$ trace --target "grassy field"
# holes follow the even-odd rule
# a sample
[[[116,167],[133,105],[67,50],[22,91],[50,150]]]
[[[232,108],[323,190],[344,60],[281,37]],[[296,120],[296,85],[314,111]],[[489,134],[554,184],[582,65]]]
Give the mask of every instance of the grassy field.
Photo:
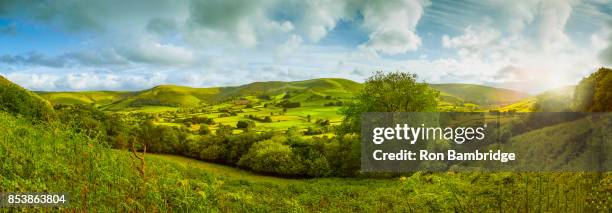
[[[100,138],[92,137],[58,122],[32,124],[31,120],[2,112],[0,118],[0,191],[68,191],[72,197],[70,206],[58,210],[81,211],[163,212],[169,211],[218,212],[259,212],[280,211],[303,212],[510,212],[605,212],[610,210],[612,187],[612,175],[606,173],[441,172],[437,173],[420,172],[395,175],[384,174],[365,176],[361,174],[351,178],[312,178],[292,179],[268,176],[233,167],[171,155],[146,154],[142,162],[129,151],[112,149]],[[113,113],[121,113],[122,118],[133,119],[137,128],[143,120],[153,120],[156,126],[188,127],[187,137],[190,143],[205,143],[209,141],[198,141],[200,124],[186,121],[194,117],[210,117],[217,123],[210,128],[214,130],[221,124],[235,126],[239,120],[250,119],[256,123],[255,130],[280,130],[291,128],[323,127],[316,120],[327,120],[333,125],[340,121],[339,108],[335,103],[349,101],[353,90],[359,89],[359,84],[341,79],[317,79],[297,82],[275,82],[255,83],[238,87],[199,90],[195,92],[186,87],[162,86],[104,105],[110,99],[104,94],[98,94],[100,99],[72,94],[48,93],[58,102],[67,101],[63,104],[86,102]],[[489,109],[445,92],[444,106],[450,111],[483,111]],[[515,136],[537,139],[550,133],[547,129]],[[300,106],[293,108],[282,107],[283,102],[301,102]],[[272,122],[252,120],[248,115],[260,117],[269,116]],[[185,98],[164,101],[179,92]],[[567,136],[584,133],[583,130],[567,131]],[[208,147],[196,147],[197,154]],[[233,128],[234,135],[245,131]],[[544,141],[539,147],[548,146],[550,141]],[[333,134],[323,132],[320,136]],[[281,148],[289,146],[281,143]]]
[[[242,180],[249,181],[255,183],[260,183],[264,182],[282,185],[286,185],[292,183],[305,182],[304,180],[296,179],[289,179],[270,176],[260,175],[247,171],[240,169],[214,163],[210,163],[189,158],[175,155],[159,154],[151,154],[147,157],[150,159],[156,159],[163,162],[164,161],[177,163],[186,167],[191,168],[200,169],[213,174],[218,177],[223,178],[235,180]]]

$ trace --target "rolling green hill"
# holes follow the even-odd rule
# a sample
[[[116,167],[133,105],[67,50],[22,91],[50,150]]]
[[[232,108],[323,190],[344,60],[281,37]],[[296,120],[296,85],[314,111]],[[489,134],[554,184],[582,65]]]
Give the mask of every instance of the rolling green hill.
[[[289,100],[310,104],[321,105],[328,101],[323,98],[330,97],[337,99],[347,99],[362,88],[362,84],[350,80],[337,78],[320,78],[310,80],[287,82],[278,81],[256,82],[240,86],[201,88],[171,85],[162,85],[146,90],[134,92],[110,92],[106,91],[90,92],[40,92],[39,94],[55,104],[95,104],[106,110],[114,111],[137,108],[145,106],[170,107],[176,107],[197,106],[203,104],[214,104],[237,97],[241,97],[266,95],[271,97],[289,94]],[[476,109],[479,105],[484,106],[512,104],[528,97],[528,94],[516,91],[485,86],[468,84],[431,84],[432,87],[441,91],[440,104],[451,107],[457,105],[466,106]]]
[[[9,112],[14,115],[18,115],[39,121],[49,121],[54,120],[57,116],[52,106],[48,101],[16,84],[15,84],[1,76],[0,77],[0,110]]]
[[[138,92],[133,95],[109,105],[106,109],[113,110],[120,110],[129,107],[154,106],[168,106],[175,107],[196,106],[205,103],[210,103],[219,93],[219,88],[193,88],[184,86],[166,85],[161,85],[150,89]]]
[[[350,80],[337,78],[321,78],[315,79],[301,81],[287,82],[276,81],[266,82],[257,82],[235,87],[225,87],[221,89],[222,92],[221,97],[226,97],[250,95],[260,95],[264,94],[271,95],[277,95],[291,91],[309,92],[315,94],[322,95],[343,96],[347,96],[360,89],[361,89],[362,85],[356,82]]]
[[[514,103],[530,96],[525,93],[517,91],[506,89],[470,84],[431,84],[432,87],[440,91],[441,99],[451,103],[461,101],[485,106],[492,105],[505,105]]]
[[[92,104],[107,105],[112,103],[126,98],[134,94],[131,92],[109,91],[87,91],[83,92],[37,92],[38,95],[48,100],[54,104]]]
[[[302,81],[288,82],[275,81],[265,82],[256,82],[244,85],[232,87],[195,88],[183,86],[169,85],[162,85],[146,90],[135,92],[108,92],[104,91],[94,92],[39,92],[40,95],[56,104],[96,104],[107,110],[119,110],[144,106],[162,106],[175,107],[196,106],[202,104],[211,104],[236,97],[264,95],[275,96],[291,92],[294,94],[291,100],[298,101],[302,101],[313,96],[331,96],[343,98],[350,97],[354,91],[358,91],[361,87],[359,83],[344,79],[330,78],[322,78]]]

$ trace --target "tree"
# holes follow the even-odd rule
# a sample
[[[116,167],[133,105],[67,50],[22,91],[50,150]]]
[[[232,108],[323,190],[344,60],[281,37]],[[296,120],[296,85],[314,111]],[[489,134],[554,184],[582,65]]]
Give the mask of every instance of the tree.
[[[237,123],[236,127],[239,129],[242,129],[249,130],[255,127],[255,122],[248,120],[239,120]]]
[[[612,111],[612,69],[606,68],[600,68],[598,71],[580,81],[574,92],[574,100],[573,107],[575,111],[594,112],[607,112]]]
[[[222,125],[224,124],[219,123],[218,127],[216,131],[216,135],[220,137],[227,136],[225,135],[230,135],[232,134],[232,130],[231,126],[227,125]]]
[[[202,135],[207,135],[211,133],[211,131],[208,125],[203,123],[201,124],[200,125],[199,130],[199,134]]]
[[[341,109],[341,113],[344,117],[342,125],[339,129],[339,133],[356,133],[360,131],[360,124],[361,114],[365,112],[431,112],[436,111],[437,103],[439,92],[425,83],[418,83],[416,74],[400,72],[383,73],[379,71],[365,81],[364,87],[356,96],[356,101],[348,104]]]
[[[243,156],[238,163],[238,166],[247,167],[257,172],[269,173],[273,173],[282,175],[293,176],[303,173],[303,167],[301,163],[297,161],[296,157],[293,153],[290,146],[283,144],[285,138],[277,137],[254,144],[249,150],[247,154]]]

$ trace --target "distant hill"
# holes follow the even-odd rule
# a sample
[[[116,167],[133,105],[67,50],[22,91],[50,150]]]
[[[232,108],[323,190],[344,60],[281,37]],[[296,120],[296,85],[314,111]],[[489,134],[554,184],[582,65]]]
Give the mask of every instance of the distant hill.
[[[202,103],[209,103],[215,99],[219,93],[219,88],[195,88],[183,86],[169,85],[161,85],[150,89],[138,92],[136,92],[122,100],[114,102],[113,104],[109,105],[108,109],[115,110],[119,110],[128,107],[155,106],[171,106],[175,107],[186,106],[195,106]]]
[[[134,94],[133,92],[107,91],[86,91],[84,92],[37,92],[38,95],[48,100],[54,104],[91,104],[106,105],[126,98]]]
[[[92,104],[100,106],[108,110],[120,110],[131,107],[152,106],[168,106],[172,107],[193,106],[200,104],[211,104],[237,97],[266,95],[273,96],[289,94],[292,101],[302,101],[313,100],[313,98],[329,96],[336,98],[348,98],[361,89],[364,85],[350,80],[337,78],[320,78],[310,80],[287,82],[280,81],[256,82],[239,86],[202,88],[196,88],[172,85],[161,85],[147,90],[132,92],[110,92],[106,91],[88,92],[39,92],[40,95],[56,104]],[[446,104],[457,105],[470,103],[484,106],[495,105],[504,105],[517,102],[529,96],[528,94],[512,90],[469,84],[431,84],[432,87],[441,91],[441,101]]]
[[[492,105],[507,105],[521,100],[530,96],[529,94],[513,90],[470,84],[431,84],[432,87],[440,91],[441,99],[451,103],[461,101],[485,106]]]
[[[303,100],[315,96],[349,97],[356,91],[360,90],[362,85],[351,80],[335,78],[322,78],[302,81],[286,82],[279,81],[261,82],[256,82],[239,86],[228,87],[194,88],[185,86],[167,85],[162,85],[146,90],[134,92],[114,92],[104,91],[82,92],[39,92],[39,94],[50,101],[55,104],[95,104],[101,106],[108,110],[120,110],[130,107],[153,106],[170,106],[174,107],[187,106],[195,106],[199,104],[209,104],[230,99],[234,97],[265,95],[273,96],[288,93],[292,93],[293,97],[292,100]]]
[[[1,76],[0,77],[0,110],[8,112],[12,114],[22,116],[37,121],[50,121],[56,119],[57,116],[51,104],[46,100],[34,93],[27,90],[16,84],[15,84]]]
[[[362,88],[361,84],[350,80],[337,78],[320,78],[318,79],[314,79],[301,81],[287,82],[276,81],[266,82],[257,82],[235,87],[227,87],[221,88],[222,96],[228,97],[246,95],[263,95],[261,94],[276,95],[291,91],[296,91],[309,92],[321,95],[343,96],[354,93]]]

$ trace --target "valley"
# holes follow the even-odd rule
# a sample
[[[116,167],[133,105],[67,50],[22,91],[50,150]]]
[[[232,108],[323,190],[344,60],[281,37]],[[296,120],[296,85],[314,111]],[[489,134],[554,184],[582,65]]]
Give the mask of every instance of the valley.
[[[165,85],[140,91],[30,92],[2,78],[0,129],[3,133],[0,145],[2,191],[37,190],[66,190],[73,195],[72,208],[86,210],[95,203],[98,208],[108,211],[202,211],[213,207],[218,211],[277,211],[293,209],[299,212],[326,211],[390,211],[401,212],[418,210],[431,211],[492,211],[499,208],[520,211],[543,209],[550,211],[593,211],[606,210],[610,201],[610,173],[506,172],[463,172],[361,173],[359,165],[359,135],[352,133],[342,134],[338,131],[345,123],[346,110],[351,108],[364,85],[343,79],[317,79],[293,82],[261,82],[235,87],[199,88]],[[504,138],[505,146],[521,149],[528,145],[533,147],[532,159],[545,159],[582,165],[589,149],[573,144],[579,136],[585,138],[578,142],[591,141],[596,137],[584,137],[588,129],[584,119],[562,120],[549,124],[520,118],[520,113],[536,110],[562,110],[570,107],[567,90],[553,90],[532,97],[520,92],[475,85],[446,84],[426,86],[439,94],[435,103],[437,111],[486,112],[488,121],[501,121],[502,127],[495,137]],[[555,143],[565,144],[555,154],[543,151]],[[528,129],[512,128],[522,123],[533,125]],[[586,206],[585,201],[595,200],[598,205]],[[548,136],[559,132],[564,133],[554,138]]]

